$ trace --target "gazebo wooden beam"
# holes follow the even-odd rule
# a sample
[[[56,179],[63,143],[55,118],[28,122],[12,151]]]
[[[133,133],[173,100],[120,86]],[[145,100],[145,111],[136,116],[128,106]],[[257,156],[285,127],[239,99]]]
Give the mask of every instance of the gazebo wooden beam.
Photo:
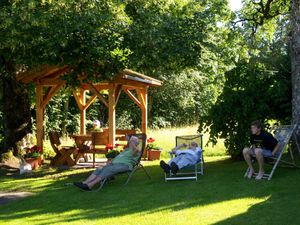
[[[109,108],[108,106],[109,112],[109,144],[112,144],[114,147],[115,142],[116,132],[116,109],[115,111],[116,107],[115,100],[116,99],[115,94],[115,85],[113,84],[111,84],[109,90]]]
[[[42,107],[45,108],[48,103],[51,99],[60,89],[64,84],[62,83],[55,86],[51,86],[53,87],[49,88],[49,91],[43,96],[43,100]]]
[[[119,99],[122,89],[122,85],[117,85],[116,89],[115,90],[115,104],[117,105]]]
[[[94,102],[97,97],[97,96],[95,93],[88,101],[84,106],[83,109],[84,107],[84,111],[85,110]]]
[[[129,96],[136,105],[141,108],[141,103],[131,91],[127,89],[123,89],[125,93]]]
[[[97,96],[103,104],[107,107],[109,107],[109,104],[108,104],[106,99],[104,98],[93,84],[87,84],[89,88],[93,93],[97,95]]]
[[[162,83],[161,81],[148,76],[137,72],[129,69],[126,69],[121,72],[124,74],[137,76],[144,79],[153,81],[161,84]]]
[[[43,103],[43,86],[41,85],[37,85],[36,88],[36,130],[37,146],[43,148],[43,134],[44,136],[43,123],[44,112]]]
[[[77,91],[73,91],[73,95],[78,106],[80,110],[83,110],[84,105],[83,104],[81,101],[80,97],[78,96]]]
[[[80,111],[80,134],[86,134],[86,109],[85,111],[84,107],[86,104],[86,91],[81,89],[79,98],[82,105],[83,106],[81,110]]]
[[[32,81],[36,81],[44,77],[48,77],[47,76],[60,70],[61,68],[54,67],[50,67],[45,69],[40,72],[30,74],[22,79],[23,82],[26,83],[30,83]]]
[[[59,79],[44,78],[42,79],[41,79],[37,82],[40,84],[44,86],[53,86],[61,84],[65,84],[67,82],[65,81],[64,81],[58,78]]]
[[[86,115],[86,111],[85,107],[86,103],[86,95],[85,90],[80,90],[79,95],[77,90],[76,89],[73,93],[73,95],[79,108],[80,112],[80,134],[85,134],[86,132],[86,126],[85,128],[86,121],[85,123]]]
[[[141,103],[141,107],[142,117],[142,131],[143,133],[147,133],[148,115],[148,110],[147,106],[148,102],[148,88],[143,88],[145,89],[137,89],[137,94],[139,99]]]
[[[144,92],[143,92],[145,89],[140,90],[142,89],[136,89],[137,95],[139,100],[141,104],[141,106],[145,107],[147,104],[145,97]]]
[[[136,87],[143,88],[147,86],[147,84],[144,84],[140,82],[131,80],[127,80],[122,78],[118,78],[114,80],[114,83],[119,84],[120,84],[131,87],[138,88]]]

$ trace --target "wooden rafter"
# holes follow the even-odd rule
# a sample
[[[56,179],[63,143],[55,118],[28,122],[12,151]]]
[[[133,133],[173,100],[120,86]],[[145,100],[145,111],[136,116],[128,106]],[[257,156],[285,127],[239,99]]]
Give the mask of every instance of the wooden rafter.
[[[138,89],[136,89],[137,95],[140,102],[143,107],[145,107],[147,105],[146,100],[143,94],[142,90]]]
[[[44,79],[40,79],[38,83],[39,84],[45,86],[54,86],[60,84],[64,84],[67,82],[65,81],[64,81],[58,78],[56,79],[46,78],[42,78]]]
[[[22,78],[22,82],[26,83],[30,83],[31,81],[38,82],[39,79],[46,77],[51,74],[60,70],[60,68],[55,67],[51,67],[46,69],[40,73],[34,73],[27,76],[23,79]]]
[[[136,76],[147,80],[152,81],[161,85],[162,83],[161,81],[145,75],[129,69],[127,69],[123,70],[123,72],[124,74]]]
[[[86,84],[88,85],[90,90],[95,94],[97,95],[97,96],[100,100],[101,101],[102,101],[105,106],[108,107],[108,103],[106,99],[104,98],[93,84]]]
[[[122,90],[122,85],[117,85],[116,89],[115,90],[115,96],[116,100],[115,98],[115,104],[117,104]]]
[[[95,93],[88,101],[84,106],[83,109],[85,110],[94,102],[97,97],[97,96]]]
[[[137,106],[141,108],[141,103],[131,91],[125,88],[126,89],[123,89],[126,94],[130,97]]]
[[[78,106],[80,110],[83,110],[84,107],[82,102],[81,102],[80,98],[77,93],[77,91],[73,91],[73,95]]]
[[[45,108],[48,103],[51,99],[59,90],[64,84],[59,84],[57,85],[52,87],[48,89],[48,92],[43,96],[43,100],[42,107]]]

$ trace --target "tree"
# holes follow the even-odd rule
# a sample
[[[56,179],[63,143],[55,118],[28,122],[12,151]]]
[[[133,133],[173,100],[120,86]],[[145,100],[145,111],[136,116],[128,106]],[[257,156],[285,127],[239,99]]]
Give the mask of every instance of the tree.
[[[300,1],[298,0],[294,0],[292,1],[291,10],[291,38],[290,42],[291,54],[292,87],[292,107],[293,105],[292,113],[293,111],[292,118],[293,118],[292,123],[295,124],[300,124],[300,73],[300,32],[299,28],[300,24]]]
[[[5,62],[13,63],[14,68],[8,75],[9,79],[14,79],[17,72],[35,69],[45,65],[67,65],[71,69],[65,77],[69,85],[77,85],[77,74],[86,74],[86,79],[92,81],[108,79],[116,72],[126,67],[162,77],[165,73],[174,72],[178,73],[188,68],[200,68],[204,71],[210,71],[210,75],[216,74],[220,75],[226,65],[222,60],[222,53],[226,54],[225,38],[228,34],[225,25],[219,22],[228,20],[230,15],[226,1],[216,0],[210,2],[191,0],[186,1],[172,0],[161,1],[157,0],[146,1],[140,0],[136,1],[92,0],[71,1],[65,0],[39,1],[28,0],[24,1],[1,1],[0,19],[1,27],[0,53]],[[13,140],[13,132],[4,138],[8,140]],[[3,101],[8,103],[9,99],[3,97]],[[1,77],[7,71],[1,70]],[[210,59],[213,63],[207,63]],[[218,47],[223,45],[223,49]],[[201,62],[206,61],[206,65]],[[3,123],[7,123],[6,118]]]
[[[290,100],[291,96],[290,69],[284,65],[289,64],[289,55],[280,56],[276,58],[272,55],[264,63],[262,58],[255,59],[253,58],[249,61],[242,61],[238,62],[235,68],[229,71],[225,75],[226,79],[222,93],[218,98],[216,102],[210,109],[207,116],[202,117],[200,121],[200,129],[209,128],[211,142],[216,143],[218,138],[225,138],[225,145],[228,153],[234,158],[241,156],[241,151],[245,146],[249,145],[249,124],[253,121],[260,119],[267,125],[270,121],[275,120],[284,123],[290,121],[291,116],[291,105]]]
[[[240,44],[240,51],[236,60],[236,66],[225,74],[226,79],[222,93],[218,98],[216,104],[212,106],[207,116],[200,121],[200,131],[208,127],[210,134],[210,141],[216,142],[218,137],[225,138],[225,143],[228,153],[233,157],[239,156],[243,147],[248,145],[248,128],[250,123],[254,120],[261,119],[267,126],[270,120],[289,124],[292,116],[291,106],[292,86],[295,82],[291,78],[290,66],[291,60],[286,36],[290,30],[288,25],[290,21],[287,13],[289,9],[289,5],[284,1],[276,1],[266,0],[257,1],[249,0],[244,2],[244,7],[238,14],[238,18],[233,23],[233,31],[236,42]]]
[[[252,0],[246,0],[244,5],[245,10],[241,12],[241,21],[244,21],[250,24],[254,31],[254,32],[258,29],[271,21],[272,19],[284,16],[289,15],[289,20],[287,25],[288,29],[286,34],[289,39],[289,44],[291,61],[292,87],[292,124],[300,124],[300,89],[299,91],[300,83],[300,56],[299,52],[300,48],[300,33],[299,29],[300,17],[300,1],[298,0],[286,1],[288,0],[262,0],[258,1]]]

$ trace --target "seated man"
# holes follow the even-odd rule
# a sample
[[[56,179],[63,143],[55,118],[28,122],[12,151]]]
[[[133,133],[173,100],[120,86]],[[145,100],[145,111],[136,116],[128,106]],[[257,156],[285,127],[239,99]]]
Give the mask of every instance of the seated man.
[[[74,182],[74,185],[84,190],[89,191],[90,191],[93,186],[102,180],[106,178],[109,178],[118,173],[127,171],[132,170],[133,166],[137,161],[139,157],[140,150],[137,146],[139,145],[139,140],[136,136],[132,136],[129,141],[128,146],[125,150],[115,157],[110,164],[108,164],[102,168],[98,168],[83,182]]]
[[[160,165],[163,170],[167,173],[171,172],[176,175],[177,171],[187,166],[195,165],[199,160],[201,158],[202,150],[195,142],[192,142],[189,146],[189,148],[185,150],[179,150],[177,149],[188,147],[185,143],[172,149],[172,154],[173,152],[176,156],[169,161],[168,164],[163,161],[164,160],[160,161]]]
[[[259,180],[262,179],[264,174],[264,157],[269,157],[276,156],[276,155],[279,145],[278,141],[269,133],[263,130],[262,129],[262,123],[259,121],[255,121],[251,123],[251,134],[250,141],[252,145],[250,148],[244,148],[243,151],[244,158],[249,167],[249,172],[247,176],[250,180],[255,172],[252,164],[251,157],[251,156],[255,156],[257,159],[259,167],[259,172],[255,179]]]

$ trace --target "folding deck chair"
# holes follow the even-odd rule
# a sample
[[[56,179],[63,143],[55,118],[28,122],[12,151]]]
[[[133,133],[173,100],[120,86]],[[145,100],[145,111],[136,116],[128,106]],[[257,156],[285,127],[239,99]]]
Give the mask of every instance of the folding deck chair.
[[[143,155],[146,145],[147,136],[143,133],[139,134],[130,134],[126,136],[128,136],[128,140],[133,136],[138,137],[140,141],[139,147],[140,149],[140,154],[138,159],[132,170],[125,171],[118,174],[116,175],[123,174],[125,173],[127,175],[127,179],[123,186],[125,186],[128,184],[135,172],[140,168],[143,170],[148,178],[151,179],[150,175],[148,173],[141,163],[141,159]],[[95,190],[97,192],[101,190],[103,188],[104,184],[108,182],[112,177],[109,177],[104,179],[100,182],[100,186]],[[115,176],[116,176],[115,174],[113,177]]]
[[[201,149],[202,149],[202,153],[201,156],[198,161],[197,164],[185,167],[178,171],[176,175],[174,174],[170,171],[169,173],[165,173],[165,180],[166,182],[172,180],[198,180],[198,174],[202,175],[204,174],[203,169],[204,165],[203,150],[203,135],[201,134],[199,135],[192,135],[176,136],[175,141],[176,139],[176,146],[178,146],[184,143],[188,145],[192,142],[196,142]],[[170,155],[171,159],[175,156],[176,156],[174,153],[170,152]]]
[[[280,145],[277,152],[277,156],[267,157],[265,157],[265,163],[268,164],[273,165],[271,172],[268,174],[265,173],[263,177],[265,179],[271,180],[274,173],[278,165],[281,164],[286,167],[299,168],[300,168],[300,167],[296,165],[294,157],[294,154],[290,146],[290,142],[292,138],[292,137],[296,135],[295,130],[296,132],[297,125],[293,126],[289,125],[283,125],[285,126],[275,127],[270,131],[272,132],[273,130],[274,136],[278,141]],[[286,149],[289,153],[291,160],[291,162],[282,159],[282,156],[285,151]],[[245,174],[245,178],[247,176],[250,170],[250,168],[248,167]],[[296,142],[296,145],[299,152],[299,145],[297,141],[297,138],[295,138]],[[257,176],[257,173],[254,173],[253,176]],[[253,156],[253,162],[254,160],[255,156],[254,158]]]

